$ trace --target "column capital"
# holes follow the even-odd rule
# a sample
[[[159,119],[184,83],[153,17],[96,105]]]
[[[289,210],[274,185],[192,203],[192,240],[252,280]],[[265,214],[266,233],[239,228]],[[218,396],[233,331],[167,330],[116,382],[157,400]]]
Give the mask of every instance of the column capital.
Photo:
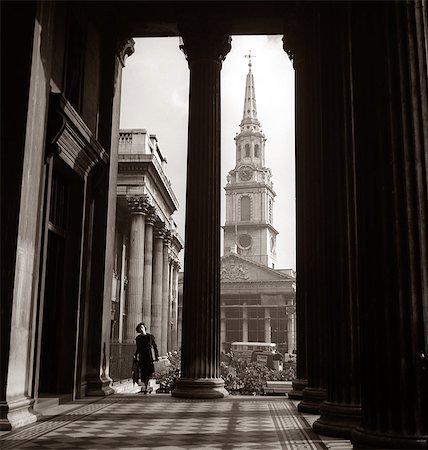
[[[169,246],[171,242],[171,231],[165,228],[164,235],[164,244],[165,246]]]
[[[154,237],[157,239],[164,239],[166,229],[163,221],[156,221],[154,225]]]
[[[304,49],[303,45],[304,39],[303,32],[304,34],[304,26],[301,21],[297,12],[295,12],[288,17],[284,25],[284,33],[282,41],[283,41],[283,48],[294,65],[304,57]]]
[[[144,194],[142,195],[129,196],[126,198],[128,203],[128,207],[132,215],[133,214],[146,214],[147,210],[147,209],[150,205],[148,201],[148,196]]]
[[[131,38],[129,38],[123,37],[118,39],[116,47],[116,52],[119,59],[123,68],[125,65],[125,60],[135,52],[135,47],[134,49],[135,41]]]
[[[217,62],[221,65],[231,48],[231,36],[219,28],[218,23],[214,24],[211,20],[202,18],[197,20],[195,19],[183,21],[179,26],[179,31],[182,39],[182,43],[179,47],[184,53],[189,63],[198,60],[211,60]]]
[[[154,206],[150,205],[148,205],[146,211],[146,225],[150,225],[153,226],[157,220],[156,209]]]

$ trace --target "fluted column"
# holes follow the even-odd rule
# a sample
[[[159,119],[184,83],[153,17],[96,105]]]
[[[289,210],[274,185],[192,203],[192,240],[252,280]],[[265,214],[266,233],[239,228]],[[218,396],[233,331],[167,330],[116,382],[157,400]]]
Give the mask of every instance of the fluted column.
[[[161,355],[164,355],[161,348],[162,332],[162,293],[163,285],[162,281],[163,267],[163,242],[165,229],[164,228],[163,223],[157,222],[154,227],[153,260],[152,285],[151,323],[150,332],[154,337],[159,346],[159,351]]]
[[[289,308],[287,308],[287,335],[288,349],[288,353],[292,353],[295,348],[295,313],[293,312],[289,312]]]
[[[174,351],[178,350],[178,292],[177,288],[178,278],[178,273],[179,265],[178,261],[174,260],[172,266],[172,325],[171,346],[171,350]]]
[[[129,242],[128,282],[126,312],[125,342],[134,342],[136,334],[136,327],[138,323],[142,321],[143,297],[143,282],[144,254],[145,224],[145,211],[147,207],[147,196],[141,195],[127,198],[129,208],[131,212],[131,218]]]
[[[325,320],[329,330],[327,337],[327,398],[320,406],[321,417],[314,423],[313,428],[318,434],[350,438],[352,429],[359,425],[361,412],[360,397],[360,379],[358,329],[358,300],[356,282],[357,275],[356,262],[356,221],[354,162],[354,145],[352,127],[353,120],[351,74],[349,47],[349,30],[347,18],[348,4],[322,5],[320,12],[321,31],[320,36],[322,65],[321,70],[322,90],[321,101],[324,106],[322,120],[324,124],[322,140],[324,173],[334,173],[335,177],[325,177],[324,182],[326,196],[329,200],[324,207],[327,223],[324,234],[328,244],[328,251],[324,257],[328,278],[335,281],[328,286],[328,298]],[[337,25],[332,30],[331,20]]]
[[[225,307],[221,307],[220,312],[220,345],[222,346],[226,341],[226,311]],[[223,348],[220,349],[223,350]]]
[[[163,257],[162,280],[162,311],[161,334],[160,344],[161,354],[166,356],[168,349],[168,330],[170,326],[169,307],[169,250],[171,239],[171,234],[169,230],[166,230],[164,235],[163,246]]]
[[[147,329],[151,330],[151,313],[152,282],[153,260],[153,227],[156,220],[155,208],[152,206],[148,206],[145,221],[145,238],[143,284],[143,298],[142,321],[146,324]]]
[[[292,17],[290,21],[286,24],[284,38],[284,49],[292,60],[295,71],[295,91],[296,95],[295,106],[295,129],[296,163],[296,254],[297,283],[296,296],[296,326],[297,330],[296,341],[297,358],[296,367],[296,379],[292,381],[292,389],[289,393],[289,398],[299,400],[303,399],[303,391],[307,384],[307,285],[305,280],[310,278],[309,261],[309,245],[305,236],[309,227],[307,214],[308,202],[308,187],[309,181],[306,175],[306,159],[305,154],[308,136],[306,128],[307,108],[307,95],[306,91],[309,80],[309,73],[305,71],[306,53],[302,33],[304,28],[297,17]]]
[[[248,312],[247,303],[245,302],[243,303],[242,312],[242,341],[247,342],[248,342]]]
[[[269,306],[264,308],[265,314],[265,322],[264,320],[265,329],[264,333],[265,337],[265,342],[267,343],[271,343],[271,315]]]
[[[219,33],[219,24],[202,20],[189,24],[181,24],[180,29],[183,40],[182,48],[187,57],[190,70],[190,95],[186,211],[184,288],[183,309],[182,374],[172,395],[181,397],[206,398],[223,397],[227,395],[220,373],[220,167],[220,76],[221,64],[230,48],[230,37]]]
[[[167,348],[168,352],[172,351],[172,346],[173,324],[173,270],[174,258],[172,253],[170,253],[168,261],[169,262],[168,269],[168,325]]]
[[[127,273],[127,264],[128,242],[128,238],[125,234],[122,237],[122,251],[121,256],[122,260],[121,264],[120,283],[120,288],[119,311],[119,336],[118,340],[121,344],[123,342],[124,334],[124,327],[125,323],[124,319],[125,307],[126,291],[126,287],[128,282]]]
[[[428,347],[428,135],[427,13],[426,3],[416,1],[363,4],[351,4],[352,50],[354,104],[358,263],[359,271],[358,282],[360,314],[362,423],[352,434],[353,448],[428,448],[428,367],[426,358]]]

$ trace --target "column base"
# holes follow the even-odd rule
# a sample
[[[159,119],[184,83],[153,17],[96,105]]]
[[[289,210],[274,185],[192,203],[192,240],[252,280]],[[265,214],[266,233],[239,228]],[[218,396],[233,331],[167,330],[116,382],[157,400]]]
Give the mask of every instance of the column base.
[[[381,434],[359,428],[355,428],[352,433],[351,439],[354,449],[427,449],[428,435],[422,436],[408,435],[388,433]]]
[[[342,404],[324,401],[319,407],[321,417],[313,423],[313,430],[318,434],[349,439],[351,438],[351,434],[353,429],[360,425],[361,417],[361,405],[356,405]]]
[[[303,400],[298,405],[298,411],[300,412],[314,414],[318,414],[320,413],[319,409],[321,404],[326,398],[326,389],[320,388],[316,388],[306,387],[303,391]]]
[[[216,398],[223,398],[229,395],[228,391],[224,387],[224,381],[220,378],[213,379],[209,378],[198,378],[194,379],[188,378],[181,378],[177,380],[175,389],[171,393],[172,397],[203,399]]]
[[[33,398],[26,397],[13,401],[2,401],[0,405],[1,416],[0,423],[0,431],[7,431],[33,423],[37,421],[39,416],[33,409],[34,402]]]
[[[307,385],[307,380],[305,379],[296,379],[292,381],[292,389],[288,394],[289,399],[302,400],[303,396],[303,389],[305,389]]]
[[[99,379],[95,381],[88,380],[87,385],[86,391],[85,395],[89,397],[93,396],[97,396],[101,397],[110,395],[114,393],[114,390],[111,385],[113,380],[109,379],[105,379],[103,380]]]

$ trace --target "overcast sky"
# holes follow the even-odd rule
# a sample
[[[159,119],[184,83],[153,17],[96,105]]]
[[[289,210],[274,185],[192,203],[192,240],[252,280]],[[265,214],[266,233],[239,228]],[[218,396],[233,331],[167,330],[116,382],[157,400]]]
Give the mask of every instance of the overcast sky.
[[[235,150],[234,139],[242,118],[246,76],[248,72],[248,59],[244,57],[250,51],[255,56],[252,60],[252,71],[254,75],[258,117],[267,140],[266,145],[266,166],[272,169],[273,186],[277,195],[274,208],[274,225],[279,232],[277,243],[278,268],[295,268],[295,187],[294,164],[294,70],[282,46],[281,36],[233,36],[231,50],[223,63],[221,75],[221,126],[222,164],[221,172],[222,202],[221,224],[225,224],[224,189],[227,173],[235,166]],[[120,128],[145,128],[151,134],[156,134],[160,148],[168,162],[166,172],[180,205],[180,210],[173,215],[180,233],[184,240],[184,236],[187,148],[189,70],[184,54],[180,51],[178,38],[136,38],[135,53],[127,60],[123,74]]]

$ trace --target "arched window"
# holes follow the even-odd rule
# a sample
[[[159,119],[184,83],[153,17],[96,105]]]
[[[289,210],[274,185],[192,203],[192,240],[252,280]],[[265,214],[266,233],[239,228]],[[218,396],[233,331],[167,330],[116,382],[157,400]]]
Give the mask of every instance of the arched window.
[[[241,145],[238,145],[237,152],[237,159],[240,160],[241,158]]]
[[[241,221],[250,221],[250,197],[246,196],[242,196],[244,197],[241,197],[240,203],[241,209],[240,207],[241,213]]]
[[[269,199],[269,212],[268,210],[269,216],[269,223],[273,224],[273,204],[272,199]]]
[[[250,146],[249,144],[245,144],[245,157],[250,157]]]
[[[254,157],[259,157],[259,145],[257,144],[255,144],[254,149]]]

